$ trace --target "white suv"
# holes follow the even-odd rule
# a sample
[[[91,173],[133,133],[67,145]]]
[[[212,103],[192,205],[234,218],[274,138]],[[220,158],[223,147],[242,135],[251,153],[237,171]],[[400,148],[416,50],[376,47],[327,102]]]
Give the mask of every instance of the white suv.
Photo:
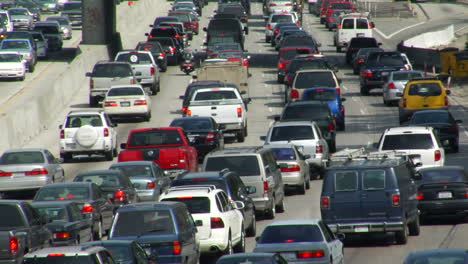
[[[25,264],[39,264],[54,263],[58,264],[79,263],[109,264],[117,263],[112,257],[110,252],[106,249],[100,246],[82,246],[78,246],[56,247],[45,248],[34,251],[25,255],[23,262]]]
[[[243,202],[237,201],[230,201],[225,191],[209,185],[189,185],[185,186],[172,187],[160,196],[160,201],[175,201],[182,202],[186,204],[195,222],[198,231],[197,235],[200,241],[200,249],[202,254],[224,253],[231,254],[235,251],[240,252],[245,252],[245,236],[243,224],[243,216],[240,210],[244,207]]]
[[[73,111],[69,112],[62,125],[59,126],[60,132],[60,157],[63,158],[64,162],[70,161],[73,157],[73,155],[82,155],[103,154],[107,160],[111,160],[118,155],[117,135],[116,126],[102,110],[86,110],[82,111]]]
[[[410,127],[399,127],[386,129],[382,135],[379,142],[377,144],[379,151],[383,151],[396,150],[411,155],[415,163],[421,163],[422,165],[417,168],[444,166],[445,158],[445,153],[441,143],[436,136],[432,127],[408,126]]]

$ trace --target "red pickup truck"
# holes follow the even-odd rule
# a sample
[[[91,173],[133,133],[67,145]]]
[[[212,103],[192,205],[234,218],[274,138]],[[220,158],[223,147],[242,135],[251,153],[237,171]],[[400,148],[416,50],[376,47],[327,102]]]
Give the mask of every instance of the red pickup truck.
[[[118,158],[118,162],[133,161],[152,161],[158,164],[169,176],[174,177],[178,174],[185,172],[196,172],[198,169],[198,155],[196,150],[189,142],[182,128],[178,127],[162,127],[160,128],[148,128],[132,130],[130,133],[126,143],[122,143],[120,152]]]

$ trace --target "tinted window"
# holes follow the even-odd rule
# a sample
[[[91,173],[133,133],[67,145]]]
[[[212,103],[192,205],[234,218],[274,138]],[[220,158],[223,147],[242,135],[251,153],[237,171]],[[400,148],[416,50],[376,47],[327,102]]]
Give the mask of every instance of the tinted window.
[[[39,25],[35,26],[33,30],[38,31],[40,31],[44,34],[60,34],[59,28],[56,26],[37,26]]]
[[[337,85],[333,76],[333,73],[328,71],[323,71],[325,72],[302,72],[297,75],[294,84],[294,88],[298,89],[315,88],[313,87],[322,88],[331,87],[333,88],[337,86]]]
[[[58,257],[54,257],[32,258],[25,258],[23,262],[25,264],[61,264],[65,263],[70,264],[81,264],[85,263],[90,264],[97,264],[97,261],[91,256],[71,256],[63,257],[59,256]]]
[[[237,99],[236,94],[233,92],[235,91],[209,91],[205,92],[198,92],[195,96],[193,100],[196,101],[215,100],[216,100]]]
[[[333,9],[352,9],[352,5],[349,3],[334,3],[330,5],[330,8]]]
[[[191,22],[190,16],[187,14],[170,14],[171,17],[175,17],[179,19],[179,21],[186,23],[187,22]]]
[[[99,65],[95,65],[93,72],[93,77],[103,78],[108,77],[106,78],[115,77],[124,77],[133,76],[131,69],[129,65],[123,64],[97,64]]]
[[[143,89],[139,88],[125,87],[127,88],[114,88],[110,89],[107,95],[108,96],[133,96],[144,95],[144,93]]]
[[[161,200],[164,201],[172,201],[185,203],[190,213],[194,214],[195,213],[210,213],[210,200],[206,197],[180,197],[176,198],[166,198]]]
[[[124,54],[120,54],[117,58],[116,61],[120,61],[127,62],[131,64],[151,64],[152,62],[151,58],[149,54],[141,53],[128,53]]]
[[[121,236],[131,236],[147,234],[161,235],[166,234],[174,234],[174,229],[173,220],[169,210],[149,210],[147,211],[133,211],[121,212],[116,215],[115,224],[113,230],[112,236],[116,237]]]
[[[163,46],[175,46],[174,41],[171,39],[165,39],[155,38],[157,39],[153,39],[156,40],[158,42]]]
[[[0,164],[4,165],[21,164],[31,164],[38,163],[36,164],[44,163],[45,161],[44,155],[40,152],[13,152],[9,153],[5,153],[1,156],[0,160]]]
[[[291,60],[297,56],[297,55],[306,54],[310,54],[313,52],[309,49],[286,49],[288,50],[283,50],[281,55],[282,59],[287,60]]]
[[[359,29],[369,29],[368,20],[366,19],[356,19],[356,28]]]
[[[200,130],[213,129],[213,124],[211,120],[207,119],[176,119],[169,125],[172,127],[181,127],[185,130]]]
[[[366,170],[362,172],[362,178],[363,190],[371,191],[374,190],[384,190],[385,188],[385,171],[383,170]]]
[[[77,10],[81,10],[81,3],[65,3],[63,9],[63,11]]]
[[[317,89],[315,90],[310,90],[305,92],[303,96],[303,100],[322,101],[333,101],[337,100],[337,95],[335,90],[329,90]]]
[[[340,172],[335,172],[335,191],[353,191],[357,190],[358,186],[358,176],[357,172],[353,171],[338,171]]]
[[[411,73],[405,72],[393,72],[392,77],[393,80],[396,81],[406,81],[410,80],[414,78],[423,77],[423,73],[415,72],[409,72]]]
[[[153,177],[151,171],[151,167],[147,165],[127,165],[123,166],[119,166],[111,167],[111,169],[117,169],[121,171],[126,175],[129,177]]]
[[[379,52],[383,51],[382,49],[378,48],[361,48],[360,50],[359,48],[358,55],[356,56],[366,55],[372,52]]]
[[[398,53],[370,53],[368,56],[367,64],[370,65],[376,65],[395,66],[404,66],[406,62],[404,60],[402,56]]]
[[[228,156],[224,157],[211,157],[207,159],[206,171],[219,171],[227,167],[229,170],[237,172],[241,176],[255,176],[260,175],[260,168],[259,168],[257,156]]]
[[[465,174],[463,170],[455,170],[445,169],[443,170],[426,170],[419,172],[422,176],[422,181],[427,182],[467,182]]]
[[[319,227],[315,225],[291,225],[285,226],[268,226],[263,232],[260,238],[259,243],[263,244],[274,243],[283,243],[306,242],[320,242],[324,240],[322,233]]]
[[[293,148],[274,148],[272,149],[271,149],[276,160],[296,160],[296,155]]]
[[[2,217],[0,217],[0,230],[7,230],[16,227],[20,227],[25,225],[24,220],[19,208],[15,205],[2,204],[1,206],[0,204],[0,210],[2,213]]]
[[[158,53],[162,52],[162,51],[159,45],[150,43],[146,43],[144,44],[139,44],[136,49],[139,50],[149,51],[153,53]]]
[[[90,115],[88,116],[72,116],[68,117],[68,118],[65,125],[66,128],[78,128],[85,125],[90,125],[94,127],[99,127],[103,126],[103,124],[100,116],[98,115]]]
[[[280,23],[289,22],[293,22],[293,20],[292,16],[280,15],[275,15],[277,16],[273,16],[271,20],[272,23]]]
[[[292,46],[311,46],[315,47],[315,42],[309,37],[294,36],[290,36],[286,38],[285,38],[282,43],[283,47]]]
[[[321,105],[297,105],[291,106],[291,105],[286,107],[286,108],[281,119],[286,120],[290,119],[291,120],[295,119],[300,120],[328,120],[329,116],[329,111],[327,106]]]
[[[424,111],[420,112],[413,115],[410,124],[417,124],[438,123],[451,123],[455,122],[453,118],[449,113],[450,112],[434,112],[424,113]]]
[[[58,221],[62,220],[64,221],[68,221],[68,218],[66,208],[62,207],[36,207],[40,215],[45,216],[47,216],[49,220]]]
[[[350,46],[357,47],[377,47],[378,45],[376,40],[372,38],[353,38],[352,37]]]
[[[281,141],[296,140],[315,139],[314,134],[311,126],[307,126],[295,126],[287,127],[289,126],[274,127],[271,134],[270,141]]]
[[[354,29],[354,19],[344,19],[342,23],[342,29]]]
[[[0,49],[30,49],[30,46],[28,41],[2,41],[2,48]]]
[[[184,143],[178,131],[176,130],[151,130],[149,131],[145,131],[133,133],[130,140],[129,145],[136,147],[140,146],[161,145],[178,145]]]
[[[409,88],[408,95],[413,96],[424,96],[422,97],[429,96],[438,96],[442,94],[441,86],[437,83],[421,83],[419,84],[412,84]]]
[[[120,186],[121,184],[120,179],[118,176],[114,175],[107,175],[103,174],[105,175],[82,175],[77,176],[74,180],[76,182],[91,182],[101,187],[113,187]]]
[[[268,257],[253,257],[239,256],[234,257],[236,258],[231,258],[221,259],[216,262],[216,264],[238,264],[242,263],[255,264],[273,264],[275,263],[273,259]]]
[[[434,147],[432,139],[431,134],[404,134],[400,135],[386,135],[383,142],[382,150],[397,150],[402,149],[400,150],[411,149],[431,149]]]
[[[298,60],[293,60],[289,66],[288,67],[287,71],[290,72],[295,72],[301,68],[306,69],[304,68],[311,69],[328,69],[329,67],[328,63],[324,60],[318,59],[309,59],[305,60],[302,59]]]
[[[82,187],[74,186],[60,186],[62,187],[57,187],[41,188],[36,195],[34,199],[36,201],[42,201],[63,200],[85,200],[90,198],[89,190],[87,186]]]

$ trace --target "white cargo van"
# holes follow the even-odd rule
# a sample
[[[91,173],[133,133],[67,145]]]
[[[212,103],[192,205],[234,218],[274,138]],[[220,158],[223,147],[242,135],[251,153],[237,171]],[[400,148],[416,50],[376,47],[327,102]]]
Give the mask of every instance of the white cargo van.
[[[369,21],[369,13],[349,13],[351,14],[346,14],[342,17],[337,29],[335,33],[334,43],[337,52],[341,52],[341,49],[347,46],[353,37],[373,37],[373,28],[375,27],[374,23]]]

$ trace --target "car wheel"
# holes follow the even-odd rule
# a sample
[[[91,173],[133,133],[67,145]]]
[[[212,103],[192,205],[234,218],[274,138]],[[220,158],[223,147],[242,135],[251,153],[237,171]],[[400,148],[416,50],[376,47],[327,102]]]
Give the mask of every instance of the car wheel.
[[[409,235],[412,236],[418,236],[420,233],[420,223],[419,218],[417,215],[416,220],[409,224]]]
[[[459,146],[457,142],[453,142],[451,146],[451,149],[453,153],[458,153],[459,151]]]
[[[144,119],[144,121],[149,122],[151,118],[151,112],[147,112],[149,113],[145,114]]]
[[[252,222],[250,226],[246,231],[246,235],[249,237],[255,237],[256,235],[256,218],[255,213],[253,213],[253,217]]]
[[[266,43],[268,43],[272,40],[271,39],[270,37],[266,37],[265,40]]]
[[[241,236],[240,240],[236,246],[235,247],[233,251],[236,253],[241,253],[245,252],[245,235],[244,228],[242,225],[241,230]]]
[[[30,64],[28,68],[29,72],[32,72],[30,73],[34,72],[35,68],[34,64]]]
[[[113,155],[113,151],[115,150],[109,150],[111,151],[106,151],[104,154],[106,160],[108,161],[112,161],[114,156]]]
[[[233,248],[232,243],[231,235],[229,234],[228,240],[228,244],[226,249],[224,253],[224,254],[228,255],[232,255],[234,252]]]
[[[95,232],[93,232],[93,239],[94,241],[98,241],[102,239],[103,235],[103,231],[102,222],[100,219],[98,225],[98,230]]]
[[[364,96],[370,95],[369,94],[369,90],[367,86],[363,84],[360,86],[360,94]]]
[[[160,72],[166,72],[167,70],[167,64],[164,66],[160,67]]]
[[[276,212],[282,213],[286,211],[285,210],[284,199],[282,199],[280,204],[278,205],[276,205]]]
[[[277,82],[280,84],[284,83],[284,77],[281,77],[279,74],[277,77]]]
[[[310,179],[311,181],[310,176],[308,180],[306,180],[306,189],[310,189]]]
[[[236,137],[238,142],[241,143],[245,141],[245,134],[244,130],[237,132]]]
[[[298,194],[304,195],[306,192],[306,181],[304,180],[303,184],[300,186],[298,186]]]
[[[399,244],[403,245],[407,243],[408,235],[408,226],[405,221],[404,223],[403,229],[404,230],[395,232],[395,240],[397,244]]]
[[[118,155],[118,149],[116,148],[114,148],[112,152],[113,157],[117,157]]]
[[[276,214],[276,212],[275,199],[273,198],[272,204],[272,208],[268,209],[266,213],[265,212],[265,217],[268,219],[274,219]]]
[[[21,76],[23,77],[19,77],[18,80],[20,81],[24,81],[25,80],[25,76]]]
[[[90,96],[89,99],[89,105],[92,107],[97,107],[98,105],[98,99],[95,97]]]
[[[359,73],[357,69],[354,67],[353,68],[353,74],[357,75]]]

